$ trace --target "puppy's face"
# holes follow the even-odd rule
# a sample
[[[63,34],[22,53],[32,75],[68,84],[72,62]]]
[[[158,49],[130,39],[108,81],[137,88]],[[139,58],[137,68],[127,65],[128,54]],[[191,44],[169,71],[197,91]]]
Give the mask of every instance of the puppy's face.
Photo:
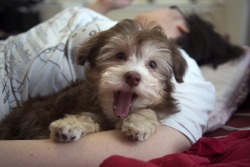
[[[84,65],[87,61],[89,64],[89,68],[86,73],[87,79],[97,89],[97,96],[100,104],[108,118],[116,120],[117,116],[123,117],[142,108],[152,107],[164,102],[166,96],[170,96],[172,89],[171,79],[174,76],[177,82],[182,82],[182,78],[185,72],[186,64],[185,60],[180,55],[173,41],[167,39],[162,30],[159,26],[151,25],[143,26],[132,20],[123,20],[109,30],[101,32],[93,37],[85,44],[84,44],[79,53],[78,62],[79,64]]]

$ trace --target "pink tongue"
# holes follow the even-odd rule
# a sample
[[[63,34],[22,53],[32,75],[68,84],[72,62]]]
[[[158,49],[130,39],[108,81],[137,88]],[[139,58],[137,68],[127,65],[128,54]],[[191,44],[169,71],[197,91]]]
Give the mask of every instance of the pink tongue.
[[[114,100],[116,101],[114,105],[115,105],[114,112],[116,116],[118,116],[123,117],[128,115],[130,108],[130,107],[132,100],[133,93],[129,92],[120,92],[119,96]]]

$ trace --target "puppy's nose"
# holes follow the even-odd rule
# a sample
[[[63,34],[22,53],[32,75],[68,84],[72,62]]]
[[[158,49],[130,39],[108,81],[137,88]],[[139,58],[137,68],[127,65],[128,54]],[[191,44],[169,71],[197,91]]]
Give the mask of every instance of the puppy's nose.
[[[125,77],[125,79],[126,83],[130,85],[131,87],[136,86],[140,83],[141,79],[141,77],[139,73],[132,71],[128,72],[127,72],[124,77]]]

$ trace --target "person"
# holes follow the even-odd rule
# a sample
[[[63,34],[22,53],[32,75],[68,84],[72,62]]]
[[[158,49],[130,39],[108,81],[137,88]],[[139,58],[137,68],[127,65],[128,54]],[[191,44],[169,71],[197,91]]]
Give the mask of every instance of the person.
[[[114,154],[137,158],[145,161],[168,154],[184,151],[200,138],[206,130],[206,125],[208,118],[208,113],[212,111],[215,103],[215,91],[212,84],[204,80],[197,64],[184,50],[180,50],[188,65],[188,69],[184,78],[184,83],[180,84],[175,83],[175,91],[174,95],[177,99],[179,103],[180,112],[173,115],[168,119],[163,121],[161,126],[157,130],[155,134],[145,142],[136,142],[126,139],[119,130],[113,130],[100,132],[91,134],[84,137],[77,142],[66,144],[55,143],[50,140],[16,140],[12,141],[6,140],[0,141],[0,164],[5,167],[12,166],[65,166],[99,166],[105,159]],[[10,112],[12,108],[26,100],[30,97],[46,95],[58,91],[76,79],[84,79],[84,68],[75,64],[74,57],[80,43],[99,31],[106,29],[117,23],[96,12],[105,14],[110,10],[126,6],[131,3],[131,0],[123,0],[119,1],[111,0],[98,0],[90,6],[93,10],[81,7],[75,7],[66,9],[47,21],[38,25],[26,32],[16,36],[12,36],[5,40],[0,42],[0,57],[1,83],[0,110],[1,119]],[[150,21],[154,20],[163,27],[165,34],[171,38],[179,38],[189,33],[190,30],[183,15],[177,9],[162,9],[154,12],[142,13],[135,18],[141,22]]]
[[[210,64],[215,68],[219,65],[238,58],[244,55],[245,51],[243,48],[233,44],[228,41],[224,37],[214,30],[213,24],[200,17],[197,13],[192,13],[188,15],[183,14],[176,6],[172,6],[169,8],[175,9],[174,11],[179,13],[173,15],[170,17],[160,17],[168,15],[167,16],[171,15],[172,11],[168,9],[159,9],[154,11],[143,13],[138,15],[136,19],[143,22],[147,22],[147,20],[153,20],[162,26],[166,33],[169,38],[174,38],[179,46],[188,53],[188,55],[196,61],[199,66]],[[167,24],[171,22],[173,24]]]

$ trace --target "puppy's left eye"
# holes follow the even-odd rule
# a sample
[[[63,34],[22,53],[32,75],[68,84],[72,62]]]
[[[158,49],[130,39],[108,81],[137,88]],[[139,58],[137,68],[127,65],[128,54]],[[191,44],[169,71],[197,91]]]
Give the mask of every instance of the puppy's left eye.
[[[116,59],[121,60],[126,60],[126,54],[124,52],[120,52],[115,55]]]
[[[154,61],[149,61],[148,63],[148,67],[152,69],[156,69],[157,67],[157,63]]]

